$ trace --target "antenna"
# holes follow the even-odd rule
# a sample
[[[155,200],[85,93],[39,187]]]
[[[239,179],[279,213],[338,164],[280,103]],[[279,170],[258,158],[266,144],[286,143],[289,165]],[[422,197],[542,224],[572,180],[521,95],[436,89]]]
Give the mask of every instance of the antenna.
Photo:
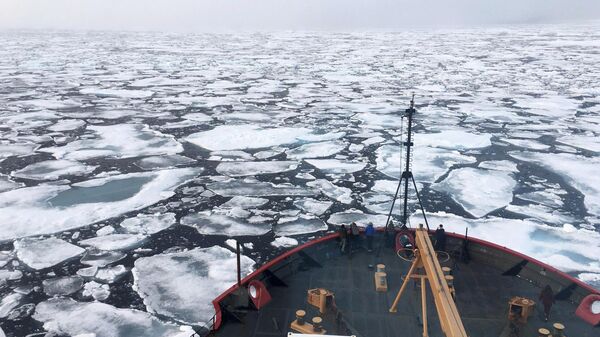
[[[406,109],[402,118],[406,117],[408,121],[407,140],[402,143],[402,146],[406,147],[406,154],[404,171],[402,172],[388,216],[386,224],[386,233],[390,226],[390,221],[394,206],[400,190],[402,183],[404,183],[403,200],[402,227],[407,227],[408,221],[408,196],[409,180],[411,181],[416,193],[428,231],[429,227],[425,214],[418,189],[413,175],[411,169],[413,152],[411,151],[414,144],[412,140],[413,138],[413,117],[416,112],[414,105],[415,95],[413,91],[410,102],[410,107]],[[403,138],[401,133],[401,139]]]

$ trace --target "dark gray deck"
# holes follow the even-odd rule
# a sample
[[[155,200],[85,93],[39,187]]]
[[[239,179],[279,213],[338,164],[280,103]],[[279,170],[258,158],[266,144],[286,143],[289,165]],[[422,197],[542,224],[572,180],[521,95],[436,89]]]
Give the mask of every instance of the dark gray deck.
[[[389,313],[388,310],[410,265],[396,256],[392,249],[382,249],[379,257],[374,253],[369,253],[361,247],[350,257],[339,253],[336,241],[330,241],[306,250],[307,254],[320,263],[322,267],[315,267],[300,257],[283,263],[274,271],[288,286],[271,286],[269,290],[273,298],[272,302],[259,311],[253,310],[235,315],[243,319],[243,324],[226,317],[223,326],[216,332],[215,336],[249,336],[260,337],[286,336],[297,309],[307,310],[307,319],[317,314],[316,310],[306,303],[306,291],[311,288],[325,288],[335,293],[335,301],[345,320],[357,336],[368,337],[392,337],[405,336],[415,337],[422,336],[420,288],[411,282],[400,303],[397,313]],[[541,288],[517,276],[501,276],[504,271],[477,261],[455,264],[452,259],[442,265],[454,267],[455,285],[457,294],[456,303],[469,336],[486,337],[509,336],[507,319],[508,301],[512,296],[523,296],[537,301]],[[535,313],[521,329],[519,336],[537,336],[536,332],[539,327],[551,328],[552,322],[562,322],[566,327],[566,335],[570,337],[600,337],[600,328],[589,325],[574,315],[577,305],[567,299],[554,304],[549,322],[543,322],[542,306],[537,303]],[[389,287],[388,293],[375,293],[373,271],[367,266],[385,263]],[[429,335],[433,337],[442,336],[431,293],[428,288]],[[328,333],[334,334],[341,333],[330,323]]]

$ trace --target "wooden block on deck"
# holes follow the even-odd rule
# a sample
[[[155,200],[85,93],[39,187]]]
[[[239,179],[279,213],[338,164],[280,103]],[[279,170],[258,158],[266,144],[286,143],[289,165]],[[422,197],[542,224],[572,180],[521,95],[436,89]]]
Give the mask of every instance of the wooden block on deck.
[[[324,335],[326,332],[326,330],[322,329],[318,332],[314,331],[313,325],[309,323],[305,323],[301,325],[297,323],[296,319],[291,323],[290,328],[293,330],[298,332],[302,334]]]
[[[376,272],[374,275],[375,284],[375,288],[377,292],[387,292],[388,288],[387,281],[386,273],[382,272]]]

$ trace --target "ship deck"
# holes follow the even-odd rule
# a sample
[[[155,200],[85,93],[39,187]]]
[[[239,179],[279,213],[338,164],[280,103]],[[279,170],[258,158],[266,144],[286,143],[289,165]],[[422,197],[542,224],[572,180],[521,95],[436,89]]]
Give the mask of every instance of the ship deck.
[[[324,318],[324,325],[328,334],[353,335],[364,337],[421,336],[423,330],[422,321],[420,284],[411,281],[399,304],[397,313],[390,313],[389,309],[401,285],[403,276],[407,273],[410,263],[399,258],[392,248],[383,248],[376,252],[380,242],[376,240],[374,252],[367,252],[363,242],[356,243],[352,254],[341,255],[336,240],[329,240],[292,256],[277,264],[261,275],[262,281],[267,285],[272,298],[271,302],[259,310],[237,310],[226,300],[222,302],[223,312],[223,325],[212,333],[216,336],[240,336],[265,337],[286,336],[295,317],[296,310],[306,310],[308,321],[319,312],[307,303],[307,290],[313,288],[324,288],[334,293],[336,305],[342,315],[345,326],[341,327],[331,319]],[[512,336],[507,317],[509,299],[515,296],[525,297],[536,301],[535,309],[526,324],[519,326],[518,336],[536,336],[539,328],[545,327],[552,331],[552,323],[559,322],[566,326],[565,332],[566,336],[591,337],[600,336],[600,328],[591,326],[574,314],[580,299],[573,286],[561,287],[549,279],[556,293],[570,287],[558,296],[564,298],[555,302],[548,322],[544,321],[543,308],[537,299],[544,285],[521,276],[503,276],[507,269],[496,263],[487,264],[487,257],[477,258],[477,252],[475,248],[470,263],[455,262],[452,258],[441,265],[453,268],[456,303],[468,336],[489,337]],[[443,336],[439,323],[430,287],[427,288],[427,308],[429,337]],[[383,263],[387,268],[388,292],[376,292],[373,266]],[[449,240],[449,250],[458,245],[458,240]],[[528,271],[523,268],[522,273],[526,275]]]

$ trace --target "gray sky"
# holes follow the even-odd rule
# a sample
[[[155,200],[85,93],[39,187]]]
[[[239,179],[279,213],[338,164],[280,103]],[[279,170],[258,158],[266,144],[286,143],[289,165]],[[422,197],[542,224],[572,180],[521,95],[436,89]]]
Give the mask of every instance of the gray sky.
[[[439,27],[490,24],[586,21],[600,19],[600,0],[356,0],[0,0],[0,28],[30,28],[128,30],[195,31],[275,30],[390,30],[414,27]]]

